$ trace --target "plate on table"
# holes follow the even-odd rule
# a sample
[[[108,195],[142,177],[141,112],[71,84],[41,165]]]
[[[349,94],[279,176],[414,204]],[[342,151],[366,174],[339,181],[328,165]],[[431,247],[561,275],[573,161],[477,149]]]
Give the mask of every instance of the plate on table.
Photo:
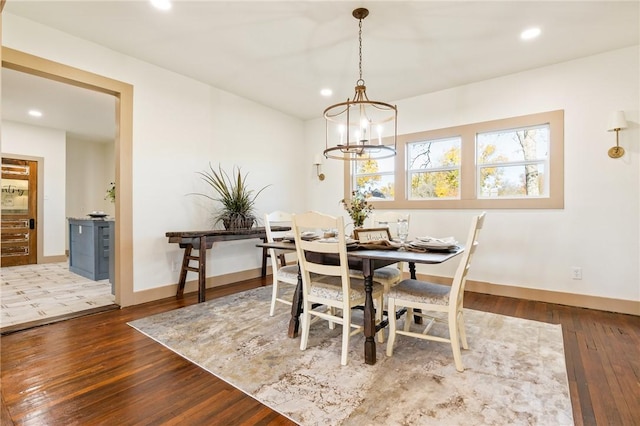
[[[315,240],[321,238],[314,232],[303,232],[301,235],[302,240],[310,241]],[[293,233],[287,233],[282,236],[282,241],[289,242],[293,242],[295,241],[295,237]]]
[[[321,238],[314,232],[302,232],[301,235],[301,239],[303,240],[310,241],[315,240]]]
[[[428,247],[416,245],[410,243],[409,246],[411,248],[431,252],[453,252],[459,249],[459,246],[455,245],[447,247]]]
[[[439,238],[431,237],[417,237],[416,240],[410,243],[416,247],[432,249],[450,249],[454,247],[458,244],[454,237]]]

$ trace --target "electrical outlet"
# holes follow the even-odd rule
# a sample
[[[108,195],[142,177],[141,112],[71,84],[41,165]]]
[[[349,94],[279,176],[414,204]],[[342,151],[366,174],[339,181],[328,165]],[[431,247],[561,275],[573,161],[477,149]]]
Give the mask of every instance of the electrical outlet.
[[[581,280],[582,278],[582,268],[580,267],[572,267],[571,272],[571,276],[573,280]]]

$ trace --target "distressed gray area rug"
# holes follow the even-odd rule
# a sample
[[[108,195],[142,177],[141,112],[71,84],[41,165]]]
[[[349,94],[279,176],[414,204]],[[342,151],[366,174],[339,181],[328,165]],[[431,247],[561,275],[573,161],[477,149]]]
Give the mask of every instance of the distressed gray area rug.
[[[299,350],[299,339],[289,339],[286,334],[290,316],[288,307],[280,304],[274,317],[268,317],[271,287],[264,287],[133,321],[129,325],[175,352],[301,425],[572,425],[573,421],[566,373],[561,326],[470,310],[465,310],[469,349],[462,352],[465,371],[459,374],[455,369],[449,344],[425,341],[398,335],[393,357],[385,356],[386,344],[377,344],[377,363],[373,366],[364,364],[363,334],[351,338],[348,366],[340,366],[341,327],[329,330],[326,322],[313,323],[307,350]]]

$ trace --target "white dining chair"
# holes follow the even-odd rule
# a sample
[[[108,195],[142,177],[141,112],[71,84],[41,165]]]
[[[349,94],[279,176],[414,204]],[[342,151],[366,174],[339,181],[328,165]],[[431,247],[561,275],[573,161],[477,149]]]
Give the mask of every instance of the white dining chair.
[[[430,283],[414,279],[405,279],[389,290],[387,303],[389,312],[395,312],[402,307],[406,307],[407,311],[403,329],[397,329],[396,315],[389,314],[389,333],[386,352],[387,356],[392,356],[397,334],[439,342],[447,342],[451,344],[456,369],[460,372],[464,371],[460,348],[460,342],[464,349],[469,349],[464,324],[463,303],[466,278],[470,268],[472,258],[478,247],[478,235],[483,226],[486,213],[484,212],[473,218],[464,250],[452,282],[451,286]],[[428,333],[436,322],[445,322],[448,326],[448,338]],[[413,314],[429,320],[422,332],[411,331],[412,323],[411,319]]]
[[[344,230],[344,220],[342,216],[334,217],[316,212],[293,215],[293,226],[298,260],[302,274],[303,300],[303,308],[301,324],[302,330],[300,349],[305,350],[308,344],[312,318],[328,321],[330,329],[336,324],[342,324],[341,365],[347,365],[349,340],[351,336],[363,331],[363,324],[355,324],[352,319],[352,309],[365,304],[364,280],[350,277],[346,244],[345,232],[339,232],[336,239],[329,240],[325,239],[307,240],[302,239],[302,232],[323,229],[333,229]],[[374,281],[372,293],[376,310],[376,323],[382,322],[383,287]],[[337,264],[322,263],[325,255],[333,256]],[[383,332],[378,332],[378,340],[383,343]]]
[[[379,268],[374,271],[373,280],[383,285],[386,293],[393,286],[398,284],[402,280],[404,271],[404,262],[398,262],[396,264]],[[374,213],[371,215],[373,228],[383,227],[387,227],[392,238],[397,237],[396,229],[396,225],[399,219],[405,219],[410,222],[410,214],[389,211],[381,213]],[[350,275],[355,278],[363,278],[362,270],[350,269]]]
[[[272,271],[272,295],[270,307],[270,316],[274,316],[277,302],[291,306],[292,302],[291,298],[283,298],[280,293],[280,284],[284,284],[296,287],[298,279],[298,269],[296,253],[292,251],[286,252],[270,248],[269,255],[271,259]],[[264,215],[264,223],[267,242],[274,242],[275,239],[281,238],[286,234],[293,231],[272,231],[271,226],[278,226],[291,227],[292,221],[292,214],[282,211],[275,211]]]

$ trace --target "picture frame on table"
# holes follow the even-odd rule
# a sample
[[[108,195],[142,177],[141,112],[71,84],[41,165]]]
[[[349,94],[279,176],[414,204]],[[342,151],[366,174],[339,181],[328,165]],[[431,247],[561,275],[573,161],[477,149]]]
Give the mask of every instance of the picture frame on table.
[[[355,228],[353,231],[355,239],[363,243],[371,242],[380,241],[384,240],[391,241],[391,235],[388,227],[381,227],[379,228]]]

